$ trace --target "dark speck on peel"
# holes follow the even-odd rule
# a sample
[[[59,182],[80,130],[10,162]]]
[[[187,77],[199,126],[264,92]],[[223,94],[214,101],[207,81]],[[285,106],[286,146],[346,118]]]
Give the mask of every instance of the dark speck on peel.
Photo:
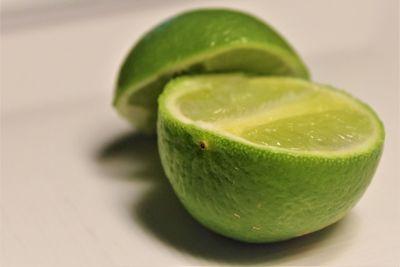
[[[204,141],[200,141],[199,144],[201,150],[206,150],[207,148],[207,143]]]

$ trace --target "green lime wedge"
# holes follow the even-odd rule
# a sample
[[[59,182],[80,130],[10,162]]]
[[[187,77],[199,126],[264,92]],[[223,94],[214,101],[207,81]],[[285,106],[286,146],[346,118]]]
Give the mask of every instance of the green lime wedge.
[[[258,77],[239,74],[220,74],[177,78],[169,83],[159,99],[158,128],[159,151],[165,172],[177,195],[185,207],[199,222],[216,232],[235,239],[250,242],[269,242],[288,239],[319,230],[339,220],[356,204],[368,186],[377,166],[382,150],[384,138],[383,126],[376,114],[366,105],[343,91],[295,78],[285,77]]]
[[[145,132],[154,132],[157,113],[157,97],[162,91],[165,84],[173,77],[184,74],[231,72],[244,72],[269,75],[292,76],[308,79],[309,75],[305,66],[296,53],[284,39],[268,25],[250,15],[237,11],[221,9],[206,9],[187,12],[172,18],[159,25],[143,36],[130,52],[120,70],[114,100],[114,104],[119,113],[139,129]]]

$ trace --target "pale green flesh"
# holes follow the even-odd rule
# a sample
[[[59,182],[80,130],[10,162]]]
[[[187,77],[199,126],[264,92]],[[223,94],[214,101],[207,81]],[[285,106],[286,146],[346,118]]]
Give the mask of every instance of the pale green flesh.
[[[182,115],[193,122],[198,122],[220,132],[231,134],[256,144],[277,147],[293,150],[327,152],[336,151],[346,151],[367,145],[375,135],[376,123],[364,106],[351,97],[341,92],[321,86],[293,79],[273,78],[248,78],[242,75],[216,75],[204,78],[198,77],[191,79],[187,79],[179,85],[185,87],[176,99],[175,104]]]
[[[152,129],[155,125],[157,110],[157,97],[162,91],[165,85],[172,77],[186,74],[207,73],[232,72],[242,72],[266,75],[271,75],[294,76],[308,78],[308,74],[306,70],[298,65],[299,63],[283,50],[275,47],[269,47],[252,44],[236,44],[226,48],[212,52],[202,54],[177,64],[173,64],[163,71],[153,77],[148,81],[127,93],[119,99],[117,104],[119,112],[134,124],[140,128]]]
[[[129,104],[147,107],[155,104],[155,100],[162,91],[163,87],[172,77],[187,74],[224,72],[245,72],[258,74],[275,75],[284,75],[306,77],[308,75],[292,66],[294,64],[282,54],[283,52],[278,53],[273,49],[268,50],[264,47],[250,46],[236,46],[224,51],[220,51],[214,55],[212,53],[203,55],[191,62],[187,62],[181,66],[172,66],[172,71],[161,74],[154,80],[139,90],[132,93],[129,97]]]

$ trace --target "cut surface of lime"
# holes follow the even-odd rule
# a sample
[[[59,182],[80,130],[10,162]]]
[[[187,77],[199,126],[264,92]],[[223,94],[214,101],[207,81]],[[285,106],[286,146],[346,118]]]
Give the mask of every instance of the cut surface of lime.
[[[165,84],[173,77],[184,74],[231,72],[244,72],[267,75],[292,76],[308,79],[309,75],[307,69],[299,57],[282,36],[265,23],[250,15],[237,11],[221,9],[204,9],[185,12],[162,23],[143,36],[130,52],[120,70],[117,86],[114,98],[114,104],[119,113],[134,124],[139,130],[154,132],[157,112],[157,97],[162,91]]]
[[[210,75],[178,79],[169,86],[174,88],[174,97],[170,97],[168,105],[182,121],[197,125],[206,129],[256,145],[307,153],[344,153],[362,150],[376,142],[380,132],[380,124],[376,117],[366,106],[345,93],[327,86],[322,86],[298,79],[266,77],[250,77],[240,74],[228,74],[226,75]]]
[[[169,82],[159,99],[158,130],[159,152],[164,170],[177,196],[192,216],[211,230],[234,239],[250,242],[270,242],[288,239],[316,231],[334,223],[343,217],[357,202],[368,187],[377,166],[383,148],[384,132],[382,124],[370,107],[344,92],[327,86],[287,77],[258,77],[239,74],[208,75],[181,77]]]

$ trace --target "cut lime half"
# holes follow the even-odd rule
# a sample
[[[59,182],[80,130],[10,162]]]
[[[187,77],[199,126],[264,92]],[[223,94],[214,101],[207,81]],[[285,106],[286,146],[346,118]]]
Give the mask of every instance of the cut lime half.
[[[294,78],[280,77],[254,77],[241,74],[221,74],[177,78],[169,83],[159,99],[158,140],[163,167],[177,195],[187,209],[196,219],[209,228],[228,237],[250,242],[268,242],[287,239],[313,232],[332,224],[344,216],[356,203],[365,191],[375,171],[383,147],[384,133],[382,124],[371,108],[348,94],[329,86],[321,85]]]
[[[119,113],[131,122],[140,130],[147,132],[154,132],[157,112],[157,97],[162,91],[165,84],[173,77],[183,74],[232,72],[243,72],[268,75],[293,76],[308,79],[309,75],[305,66],[296,53],[284,39],[268,25],[250,15],[237,11],[221,9],[205,9],[191,11],[181,14],[162,23],[143,36],[130,52],[122,66],[119,75],[114,100],[114,104]]]

